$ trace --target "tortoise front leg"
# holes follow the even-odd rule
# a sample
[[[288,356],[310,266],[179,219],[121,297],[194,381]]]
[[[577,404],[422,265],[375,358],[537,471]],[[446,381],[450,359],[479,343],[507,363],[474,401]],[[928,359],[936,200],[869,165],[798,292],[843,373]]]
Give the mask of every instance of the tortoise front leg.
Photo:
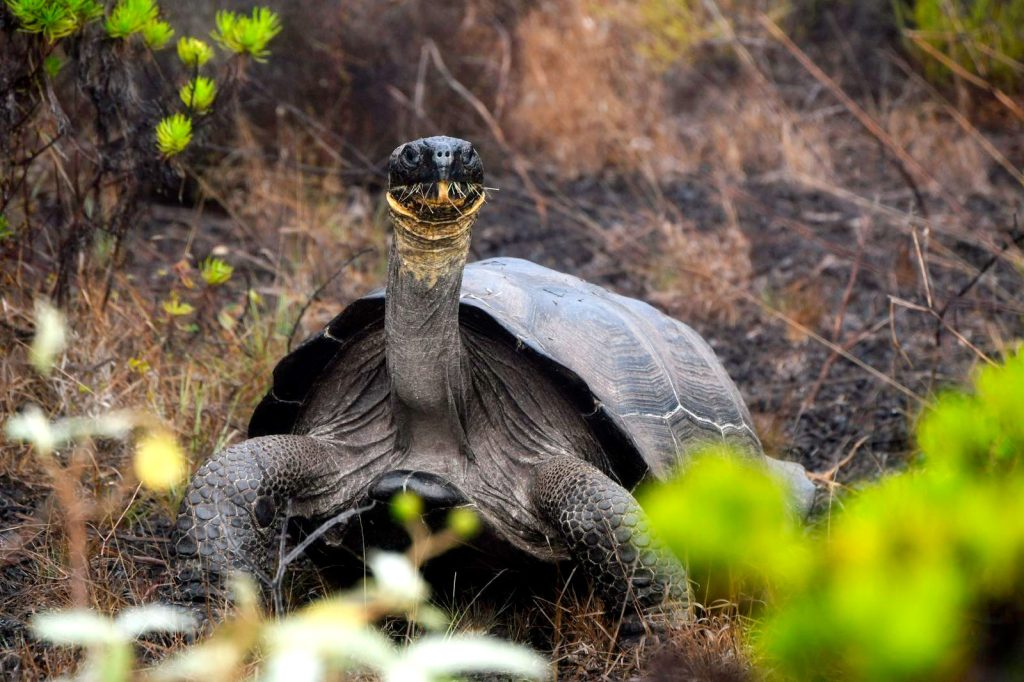
[[[296,515],[309,516],[330,513],[330,493],[338,482],[336,452],[327,442],[308,436],[276,435],[251,439],[222,450],[205,463],[194,475],[182,501],[174,532],[176,601],[200,604],[207,603],[216,611],[225,603],[224,580],[232,572],[237,571],[266,576],[273,576],[286,511],[290,503]]]
[[[664,606],[686,610],[689,603],[689,586],[682,565],[652,538],[645,515],[636,500],[628,491],[592,465],[576,457],[562,456],[547,461],[539,466],[532,483],[531,494],[533,503],[547,523],[559,532],[573,559],[586,573],[598,593],[602,596],[610,613],[621,614],[626,624],[641,622]]]

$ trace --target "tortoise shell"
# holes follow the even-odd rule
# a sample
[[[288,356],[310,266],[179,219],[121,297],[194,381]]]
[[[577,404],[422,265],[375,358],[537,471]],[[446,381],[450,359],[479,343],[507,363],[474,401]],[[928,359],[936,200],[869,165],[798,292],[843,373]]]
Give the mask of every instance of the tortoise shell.
[[[520,352],[531,354],[551,380],[564,391],[592,427],[623,485],[633,486],[647,474],[659,479],[668,476],[688,451],[710,442],[731,441],[760,456],[761,448],[742,397],[708,344],[690,327],[637,300],[618,295],[573,276],[516,258],[496,258],[468,264],[464,270],[460,303],[460,325],[509,342]],[[352,303],[320,332],[305,341],[279,362],[273,373],[273,386],[254,412],[249,425],[249,437],[292,432],[321,374],[343,347],[369,325],[379,323],[384,317],[384,290],[378,290]]]

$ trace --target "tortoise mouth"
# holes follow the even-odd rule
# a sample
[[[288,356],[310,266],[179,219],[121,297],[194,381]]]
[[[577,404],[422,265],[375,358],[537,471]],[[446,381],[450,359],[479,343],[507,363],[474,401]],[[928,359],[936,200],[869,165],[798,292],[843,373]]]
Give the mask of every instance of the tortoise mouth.
[[[452,182],[445,180],[393,186],[387,191],[387,199],[391,211],[403,217],[426,223],[449,223],[455,221],[462,221],[478,212],[486,200],[486,192],[483,184],[466,182]]]

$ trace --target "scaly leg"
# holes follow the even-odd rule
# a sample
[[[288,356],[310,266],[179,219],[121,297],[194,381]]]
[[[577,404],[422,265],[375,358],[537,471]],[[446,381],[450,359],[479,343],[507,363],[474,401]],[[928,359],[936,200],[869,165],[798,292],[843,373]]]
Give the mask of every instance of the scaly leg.
[[[176,600],[199,604],[208,602],[217,611],[225,600],[224,580],[233,570],[272,577],[288,505],[295,516],[309,517],[329,513],[332,488],[337,482],[336,451],[327,442],[307,436],[276,435],[250,439],[220,451],[202,466],[193,477],[180,507],[173,539],[177,560],[175,568]]]
[[[576,457],[562,456],[545,462],[539,466],[532,485],[532,499],[542,518],[559,533],[575,562],[583,569],[611,613],[622,614],[627,625],[636,624],[638,615],[641,621],[664,606],[683,610],[689,605],[689,587],[682,565],[652,538],[645,515],[635,499],[628,491],[592,465]]]

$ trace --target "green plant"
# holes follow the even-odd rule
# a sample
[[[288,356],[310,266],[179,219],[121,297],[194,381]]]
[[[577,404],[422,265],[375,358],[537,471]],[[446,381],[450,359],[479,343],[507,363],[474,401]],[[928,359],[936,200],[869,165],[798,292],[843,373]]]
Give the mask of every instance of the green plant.
[[[181,62],[187,67],[192,68],[197,68],[207,63],[214,56],[213,48],[203,41],[197,38],[191,37],[181,37],[177,44],[177,53]]]
[[[969,2],[962,0],[895,0],[894,6],[898,24],[903,28],[913,48],[920,53],[925,74],[937,83],[947,81],[959,69],[1004,88],[1018,88],[1022,82],[1019,62],[1024,59],[1024,0],[976,0]]]
[[[140,33],[147,24],[157,21],[158,7],[152,0],[120,0],[115,6],[106,20],[105,27],[108,35],[112,38],[125,38],[136,33]]]
[[[44,59],[43,66],[46,73],[52,79],[56,78],[64,64],[63,60],[57,55],[51,54]]]
[[[159,122],[156,128],[155,134],[158,149],[163,156],[168,158],[182,152],[191,141],[193,128],[191,118],[179,113],[166,117]]]
[[[204,641],[178,651],[150,672],[155,680],[193,679],[218,680],[259,679],[313,682],[338,672],[373,671],[390,682],[426,682],[451,679],[452,674],[475,672],[511,673],[518,679],[543,678],[547,667],[543,659],[529,650],[497,639],[475,635],[443,635],[451,624],[443,614],[427,602],[430,590],[417,569],[421,562],[452,547],[460,535],[453,531],[431,536],[417,516],[408,523],[415,540],[406,555],[383,552],[372,553],[367,560],[373,578],[356,589],[316,601],[279,621],[268,617],[260,610],[257,586],[247,576],[237,575],[231,584],[235,612]],[[187,632],[194,628],[194,620],[180,610],[153,605],[128,610],[111,620],[95,612],[79,609],[37,615],[32,624],[37,636],[57,644],[91,648],[80,677],[115,682],[133,679],[135,668],[133,642],[139,635],[152,631]],[[374,624],[386,616],[400,616],[426,629],[428,633],[399,647]],[[257,649],[262,655],[258,665],[250,667],[251,676],[244,671]]]
[[[216,96],[217,88],[215,83],[212,79],[202,76],[197,76],[181,88],[179,95],[182,102],[191,110],[201,114],[206,113],[211,107]]]
[[[233,267],[221,259],[212,256],[203,260],[200,266],[200,275],[204,282],[209,286],[217,286],[225,283],[229,281],[234,271]]]
[[[472,512],[464,509],[452,514],[450,528],[432,534],[418,515],[423,503],[410,499],[398,513],[414,541],[405,555],[382,552],[367,557],[373,579],[351,591],[324,598],[281,620],[263,614],[254,582],[241,575],[234,579],[235,611],[206,641],[180,650],[144,673],[147,679],[237,680],[243,677],[276,680],[317,680],[338,672],[370,670],[391,681],[442,680],[464,672],[507,672],[519,678],[543,678],[548,667],[540,655],[500,640],[474,635],[444,635],[450,626],[449,618],[428,602],[430,591],[418,570],[421,563],[450,549],[475,532],[478,522]],[[95,520],[102,505],[87,498],[75,464],[62,465],[62,451],[89,449],[93,438],[121,439],[141,430],[132,460],[140,483],[153,492],[167,491],[180,482],[187,471],[187,461],[175,438],[152,418],[128,412],[113,412],[92,417],[48,418],[40,409],[31,405],[3,425],[7,439],[27,442],[52,478],[58,502],[66,518],[75,607],[34,614],[30,627],[37,637],[56,645],[87,649],[75,679],[120,682],[141,677],[135,654],[135,639],[151,632],[181,633],[195,630],[195,617],[181,609],[157,604],[125,608],[114,618],[86,605],[90,602],[88,520]],[[66,331],[62,316],[42,300],[37,306],[36,329],[30,355],[44,377],[60,359]],[[398,616],[425,629],[428,634],[398,646],[376,625],[382,618]]]
[[[152,49],[156,50],[163,49],[174,35],[174,30],[167,22],[159,20],[154,20],[145,24],[141,31],[145,44]]]
[[[493,638],[470,635],[441,635],[449,625],[447,618],[426,602],[430,591],[418,571],[412,550],[405,555],[382,552],[369,555],[368,562],[373,578],[358,588],[319,600],[279,621],[265,618],[259,610],[256,587],[248,580],[235,581],[236,615],[215,631],[207,641],[187,649],[163,663],[156,672],[161,679],[235,680],[245,677],[241,669],[257,647],[266,654],[255,673],[261,680],[320,680],[337,673],[372,671],[388,682],[425,682],[451,679],[454,674],[476,672],[502,672],[514,674],[517,679],[538,679],[545,675],[547,665],[540,657],[526,649]],[[425,628],[429,633],[398,647],[374,625],[382,616],[401,616]]]
[[[42,34],[47,41],[51,43],[74,33],[103,14],[103,4],[95,0],[5,0],[7,6],[18,21],[23,32]]]
[[[703,593],[711,597],[735,595],[741,589],[755,589],[767,583],[791,582],[799,579],[806,567],[807,549],[795,518],[787,505],[787,488],[760,465],[724,447],[713,447],[696,454],[684,474],[665,484],[656,486],[642,495],[645,508],[664,539],[689,566],[691,576],[701,584]]]
[[[1017,603],[1016,589],[1024,578],[1024,351],[1017,351],[1003,365],[987,367],[978,373],[973,393],[951,392],[942,396],[922,416],[918,426],[919,462],[909,471],[889,476],[857,493],[810,538],[795,530],[776,487],[747,465],[702,458],[667,488],[652,490],[646,501],[653,523],[677,553],[695,566],[752,577],[770,587],[768,604],[752,631],[752,642],[766,666],[788,679],[927,679],[958,677],[971,665],[979,637],[975,631],[993,605]],[[1005,672],[1018,676],[1024,669]]]
[[[257,61],[264,61],[269,54],[267,47],[269,41],[281,31],[280,21],[276,13],[266,8],[254,8],[249,16],[241,15],[228,11],[219,11],[216,16],[216,30],[211,33],[212,37],[225,49],[238,54],[249,54]]]
[[[162,308],[167,315],[174,317],[178,317],[188,315],[194,312],[194,307],[189,303],[181,301],[179,296],[176,291],[172,291],[170,297],[161,304]]]
[[[25,229],[48,188],[44,186],[38,191],[23,191],[51,158],[58,166],[55,177],[84,189],[57,203],[61,215],[54,216],[48,243],[56,245],[55,299],[65,302],[78,253],[102,234],[110,237],[109,259],[102,263],[109,281],[117,270],[123,237],[138,220],[141,196],[168,189],[182,173],[200,173],[202,164],[167,164],[169,158],[182,154],[209,129],[227,124],[235,90],[244,84],[237,60],[221,64],[217,75],[198,72],[213,59],[213,49],[201,40],[183,37],[176,47],[188,76],[175,84],[157,64],[153,52],[169,45],[175,29],[161,18],[156,0],[119,0],[106,10],[99,0],[3,0],[0,10],[8,20],[0,21],[0,40],[4,45],[5,114],[0,122],[0,213],[8,222],[0,231],[0,238],[33,233]],[[221,20],[225,43],[235,52],[264,60],[269,42],[281,29],[275,13],[257,7],[250,15]],[[101,22],[103,31],[82,31],[91,22]],[[152,96],[141,98],[136,95],[143,83]],[[181,101],[188,110],[176,112],[172,101]],[[70,109],[63,108],[66,100],[75,102]],[[227,103],[212,110],[217,100]]]

